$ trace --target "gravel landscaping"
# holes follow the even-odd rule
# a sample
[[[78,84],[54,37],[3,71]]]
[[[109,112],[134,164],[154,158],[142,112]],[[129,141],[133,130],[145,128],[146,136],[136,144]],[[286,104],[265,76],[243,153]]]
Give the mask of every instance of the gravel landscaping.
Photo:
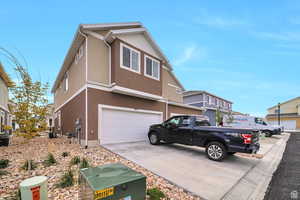
[[[147,188],[158,188],[166,194],[166,199],[185,199],[190,200],[199,199],[199,198],[170,183],[166,180],[139,166],[134,163],[123,158],[99,146],[85,149],[76,144],[69,144],[69,140],[64,138],[49,139],[44,137],[38,137],[28,141],[21,138],[15,138],[9,147],[0,147],[0,159],[9,159],[9,166],[5,169],[2,169],[10,173],[0,177],[0,199],[12,199],[16,193],[20,182],[25,179],[33,176],[42,175],[49,177],[48,182],[48,197],[55,200],[62,199],[67,199],[71,200],[78,199],[78,185],[76,184],[71,187],[62,189],[55,186],[59,181],[60,177],[70,168],[69,164],[72,157],[79,156],[82,158],[86,158],[92,166],[97,166],[109,163],[114,163],[119,162],[143,174],[147,177]],[[31,171],[26,171],[21,168],[26,159],[33,159],[38,165],[36,169]],[[50,151],[53,154],[57,162],[57,164],[45,168],[42,163]],[[70,152],[69,156],[65,157],[61,156],[63,152]],[[75,171],[77,170],[77,166],[70,167]]]

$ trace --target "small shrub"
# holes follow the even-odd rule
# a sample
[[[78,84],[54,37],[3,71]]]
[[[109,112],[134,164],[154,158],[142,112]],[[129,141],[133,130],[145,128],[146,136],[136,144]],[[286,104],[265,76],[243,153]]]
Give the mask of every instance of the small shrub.
[[[73,165],[78,165],[80,162],[80,157],[79,156],[75,156],[71,159],[70,163],[71,167]]]
[[[56,163],[57,163],[57,162],[54,157],[52,153],[49,153],[46,159],[46,160],[43,161],[44,166],[48,167]]]
[[[160,189],[156,188],[151,188],[153,189],[148,189],[147,191],[147,195],[149,195],[150,199],[151,200],[159,200],[165,197],[165,195]]]
[[[66,157],[70,155],[69,152],[63,152],[62,155],[62,157]]]
[[[37,168],[37,164],[32,160],[26,160],[22,167],[21,168],[25,170],[33,170]]]
[[[6,175],[10,173],[4,170],[0,170],[0,177]]]
[[[80,169],[84,168],[88,168],[89,167],[89,163],[88,162],[84,157],[80,163]]]
[[[1,159],[0,162],[0,169],[4,169],[4,168],[8,167],[9,161],[8,159]]]
[[[61,177],[60,181],[56,186],[61,188],[65,188],[68,187],[73,186],[74,182],[74,176],[72,171],[70,170],[68,171]]]

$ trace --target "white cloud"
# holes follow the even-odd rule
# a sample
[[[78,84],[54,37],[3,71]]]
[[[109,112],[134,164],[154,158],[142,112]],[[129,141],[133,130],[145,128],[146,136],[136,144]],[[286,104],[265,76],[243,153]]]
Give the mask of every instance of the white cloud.
[[[213,27],[218,28],[224,28],[239,27],[247,25],[251,24],[250,23],[242,20],[231,18],[215,17],[203,16],[205,17],[198,17],[195,19],[195,23],[200,25],[204,25]]]
[[[196,45],[191,45],[185,48],[184,49],[181,55],[176,58],[173,63],[178,66],[182,65],[192,60],[201,58],[201,57],[205,56],[205,51],[206,50],[202,49]]]

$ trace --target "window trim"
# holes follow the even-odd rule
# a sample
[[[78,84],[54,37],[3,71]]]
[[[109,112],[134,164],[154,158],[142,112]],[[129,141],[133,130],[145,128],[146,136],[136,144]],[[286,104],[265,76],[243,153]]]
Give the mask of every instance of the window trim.
[[[144,55],[144,76],[149,77],[147,78],[152,78],[152,79],[160,81],[160,70],[161,66],[160,61],[147,55]],[[146,60],[147,58],[151,59],[151,60],[153,64],[153,60],[154,61],[158,63],[158,78],[155,77],[147,74],[146,71]],[[151,67],[152,71],[152,75],[153,73],[153,65],[152,63],[152,69]]]
[[[129,71],[131,71],[136,73],[141,74],[141,55],[140,51],[137,50],[123,43],[120,43],[120,67]],[[129,68],[123,65],[123,47],[128,48],[130,51],[130,66]],[[137,71],[133,69],[132,68],[132,53],[131,53],[132,51],[136,52],[138,55],[138,71]]]
[[[67,71],[65,74],[63,84],[64,82],[64,87],[63,88],[64,92],[67,92],[69,89],[69,74]]]

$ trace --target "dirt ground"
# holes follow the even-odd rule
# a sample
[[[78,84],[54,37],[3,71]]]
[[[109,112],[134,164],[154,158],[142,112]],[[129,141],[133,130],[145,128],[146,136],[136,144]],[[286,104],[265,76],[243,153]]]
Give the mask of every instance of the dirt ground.
[[[185,199],[190,200],[199,199],[199,198],[170,183],[166,180],[139,166],[99,146],[85,149],[76,144],[69,144],[69,140],[63,138],[49,139],[45,137],[38,137],[29,141],[19,138],[15,138],[9,147],[0,147],[0,159],[10,159],[9,167],[5,169],[9,174],[0,177],[0,198],[7,200],[14,197],[21,181],[32,176],[43,175],[48,177],[48,197],[55,200],[62,199],[71,200],[78,199],[78,185],[76,184],[72,187],[63,189],[55,187],[63,173],[67,171],[70,167],[69,164],[72,157],[77,156],[86,158],[92,166],[97,166],[109,163],[114,163],[119,162],[126,165],[135,170],[143,174],[147,177],[147,188],[152,188],[157,187],[164,192],[168,199],[180,200]],[[22,170],[21,167],[24,163],[26,159],[32,159],[39,164],[36,170],[29,171]],[[45,167],[41,164],[47,155],[50,151],[55,157],[58,163],[49,167]],[[62,152],[68,152],[71,154],[67,157],[63,157]],[[75,172],[79,170],[74,165],[71,169]]]

